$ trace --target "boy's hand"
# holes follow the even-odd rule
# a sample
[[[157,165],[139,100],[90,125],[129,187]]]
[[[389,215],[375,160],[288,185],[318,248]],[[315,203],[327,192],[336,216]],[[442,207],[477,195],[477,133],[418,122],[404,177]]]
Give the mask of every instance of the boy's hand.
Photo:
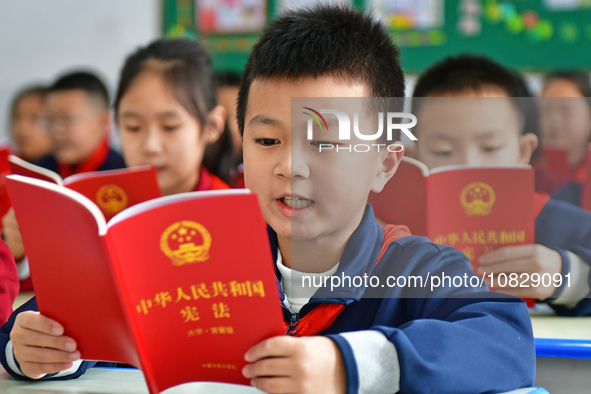
[[[335,343],[327,337],[300,337],[278,336],[263,341],[254,346],[246,353],[245,358],[250,363],[243,370],[243,375],[251,380],[251,384],[259,389],[269,393],[344,393],[346,389],[346,372],[340,351]]]
[[[76,350],[76,342],[71,338],[63,335],[65,329],[59,323],[42,315],[38,312],[26,311],[17,315],[10,337],[13,344],[14,357],[18,363],[23,374],[33,379],[39,379],[47,374],[59,372],[72,367],[73,363],[80,358],[80,352]]]
[[[477,272],[480,276],[486,273],[484,280],[488,286],[507,294],[519,297],[527,297],[541,299],[545,299],[551,296],[556,291],[555,281],[550,279],[550,286],[545,288],[542,284],[542,277],[545,273],[553,278],[555,274],[560,274],[562,269],[562,258],[558,252],[538,244],[531,244],[502,247],[480,257]],[[512,272],[517,274],[517,281],[509,282],[509,276]],[[507,276],[507,282],[504,277],[499,284],[498,276],[504,272]],[[491,284],[490,273],[494,274],[494,280]],[[501,284],[506,286],[500,288]]]
[[[3,216],[2,220],[3,230],[3,238],[5,242],[9,247],[14,257],[17,261],[21,259],[25,256],[25,252],[21,236],[19,227],[14,213],[14,209],[10,208],[7,213]]]

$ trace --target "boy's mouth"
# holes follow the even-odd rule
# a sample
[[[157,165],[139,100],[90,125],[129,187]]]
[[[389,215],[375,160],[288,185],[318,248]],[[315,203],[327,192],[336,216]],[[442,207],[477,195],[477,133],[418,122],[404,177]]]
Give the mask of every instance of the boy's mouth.
[[[293,209],[302,209],[307,207],[313,204],[315,202],[312,200],[296,197],[291,197],[287,196],[282,198],[281,199],[281,200],[284,204]]]
[[[278,207],[283,214],[291,218],[304,216],[312,209],[315,204],[315,200],[306,199],[302,197],[287,196],[276,199]]]

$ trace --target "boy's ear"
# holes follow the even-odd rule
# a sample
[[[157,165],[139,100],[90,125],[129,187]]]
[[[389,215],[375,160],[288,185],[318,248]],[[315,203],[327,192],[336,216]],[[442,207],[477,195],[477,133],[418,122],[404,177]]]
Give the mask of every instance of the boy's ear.
[[[371,191],[375,193],[378,193],[382,191],[385,185],[391,178],[395,173],[401,160],[404,155],[404,146],[398,141],[393,144],[398,146],[397,152],[392,152],[386,149],[386,154],[383,158],[381,162],[381,166],[372,184]]]
[[[106,135],[110,134],[111,126],[111,122],[112,118],[111,113],[108,109],[106,109],[99,114],[98,118],[100,130]]]
[[[519,152],[520,156],[519,160],[519,164],[529,164],[531,159],[532,154],[538,145],[538,138],[535,134],[531,133],[527,133],[519,136]]]
[[[218,105],[209,112],[207,122],[203,130],[204,135],[203,136],[205,140],[206,144],[211,144],[216,142],[220,137],[224,131],[227,114],[225,107]]]

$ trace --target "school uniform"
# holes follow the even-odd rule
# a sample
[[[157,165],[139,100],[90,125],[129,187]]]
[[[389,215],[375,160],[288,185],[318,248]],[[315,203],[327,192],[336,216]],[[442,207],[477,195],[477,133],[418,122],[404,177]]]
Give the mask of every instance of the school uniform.
[[[583,210],[574,205],[538,194],[535,198],[534,206],[538,206],[538,213],[535,220],[535,243],[542,245],[559,252],[562,258],[563,265],[561,274],[563,278],[562,285],[557,289],[548,303],[560,315],[591,315],[591,308],[590,279],[589,275],[591,262],[591,212]],[[571,272],[570,286],[565,276]]]
[[[535,372],[535,357],[531,325],[525,303],[517,298],[487,291],[485,285],[466,288],[442,287],[436,289],[391,287],[366,289],[361,286],[341,286],[332,291],[328,288],[320,288],[311,300],[294,314],[284,304],[285,329],[294,335],[326,335],[335,341],[342,354],[347,374],[348,392],[371,391],[377,387],[388,387],[388,391],[437,392],[469,393],[487,391],[504,391],[533,384]],[[350,238],[334,275],[351,277],[376,276],[385,282],[386,277],[443,275],[476,278],[465,256],[451,247],[434,244],[424,237],[411,236],[404,226],[386,226],[385,230],[375,222],[372,207],[368,205],[362,221]],[[11,375],[24,379],[13,356],[9,335],[17,312],[37,307],[33,299],[11,315],[11,320],[0,329],[0,362]],[[46,377],[60,379],[79,377],[93,362],[78,362],[71,371]],[[277,237],[269,227],[271,247],[277,259]],[[370,373],[385,366],[386,370],[377,375]]]

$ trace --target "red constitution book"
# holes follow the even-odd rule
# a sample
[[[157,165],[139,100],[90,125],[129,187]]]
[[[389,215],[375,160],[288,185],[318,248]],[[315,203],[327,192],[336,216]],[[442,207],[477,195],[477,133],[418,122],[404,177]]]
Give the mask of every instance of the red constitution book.
[[[8,160],[12,173],[62,185],[83,195],[95,203],[100,209],[107,220],[127,208],[141,202],[162,196],[158,183],[156,171],[152,166],[136,167],[105,171],[79,173],[63,179],[56,172],[34,165],[15,156],[10,156]]]
[[[244,354],[250,347],[267,338],[285,334],[274,264],[257,196],[244,189],[185,193],[154,199],[134,206],[117,215],[107,223],[95,205],[79,193],[50,183],[11,174],[7,181],[29,260],[40,312],[64,324],[66,334],[74,338],[84,359],[124,362],[142,369],[151,393],[156,393],[173,386],[192,381],[208,381],[249,384],[240,371],[245,365]]]
[[[529,166],[507,167],[486,167],[452,166],[439,167],[429,172],[426,166],[419,161],[404,157],[397,171],[381,193],[370,195],[369,201],[373,206],[376,217],[387,223],[407,225],[413,234],[429,237],[433,242],[452,246],[462,251],[469,259],[474,267],[477,260],[481,255],[498,247],[521,244],[533,244],[535,239],[535,221],[533,207],[534,185],[534,170]]]
[[[1,219],[7,212],[11,206],[11,203],[6,189],[5,182],[5,176],[11,174],[11,170],[9,164],[8,158],[11,153],[9,148],[5,147],[0,147],[0,231],[3,227]]]

